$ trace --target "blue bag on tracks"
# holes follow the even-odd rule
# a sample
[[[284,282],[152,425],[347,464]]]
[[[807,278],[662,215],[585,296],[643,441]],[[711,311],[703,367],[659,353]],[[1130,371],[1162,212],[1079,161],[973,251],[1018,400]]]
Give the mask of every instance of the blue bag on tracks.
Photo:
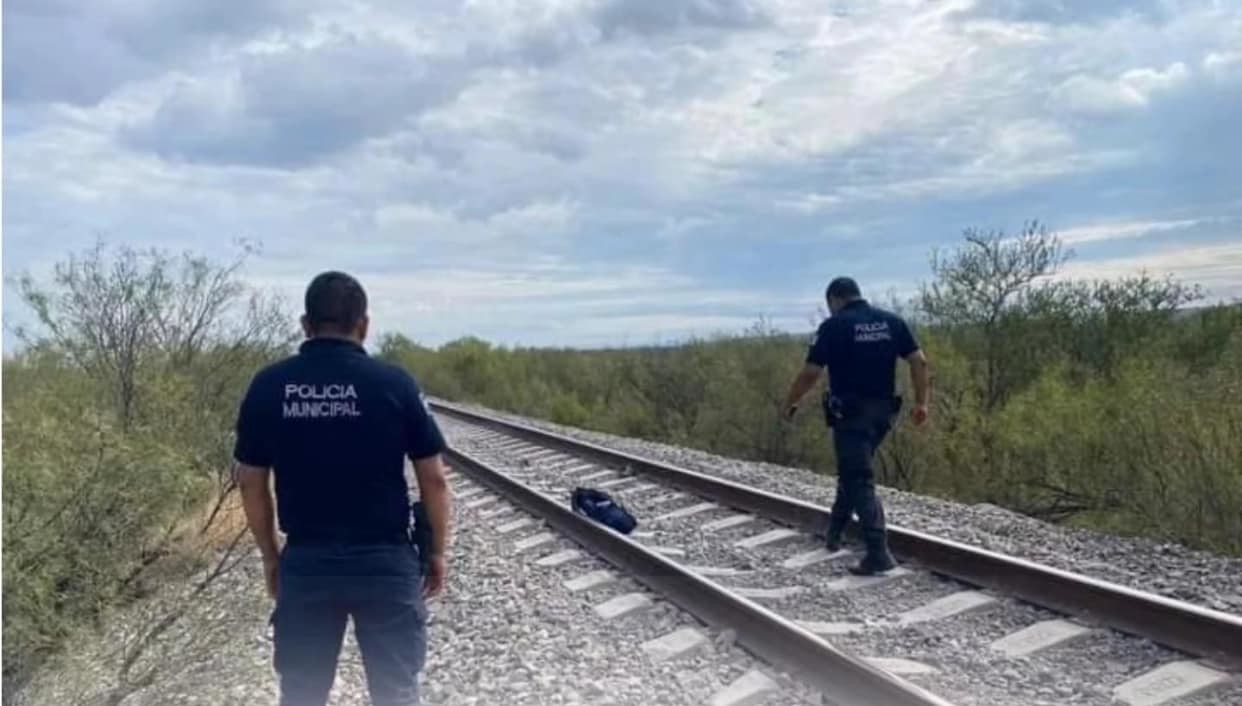
[[[629,534],[638,524],[636,518],[618,502],[605,492],[591,488],[578,487],[572,492],[571,501],[571,506],[574,511],[590,518],[623,534]]]

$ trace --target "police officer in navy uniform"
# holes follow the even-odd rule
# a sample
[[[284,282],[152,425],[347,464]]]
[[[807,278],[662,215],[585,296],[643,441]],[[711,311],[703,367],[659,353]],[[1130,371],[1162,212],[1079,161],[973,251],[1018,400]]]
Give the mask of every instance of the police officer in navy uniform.
[[[827,531],[827,548],[838,551],[851,514],[856,513],[866,549],[865,557],[849,571],[857,575],[881,574],[897,566],[887,548],[884,510],[875,492],[872,463],[873,455],[892,427],[902,402],[895,394],[895,369],[898,358],[908,361],[915,398],[911,417],[917,426],[926,423],[930,388],[927,359],[906,322],[896,314],[868,304],[854,279],[843,276],[832,281],[825,292],[831,316],[821,324],[806,356],[804,367],[791,385],[782,414],[792,420],[801,399],[816,384],[826,367],[829,379],[824,398],[824,414],[831,429],[838,470],[837,488]]]
[[[339,272],[326,272],[314,278],[306,291],[302,325],[307,338],[296,355],[262,369],[254,378],[240,407],[235,450],[236,472],[248,523],[262,556],[268,591],[274,599],[274,665],[279,677],[282,706],[322,706],[333,683],[347,618],[352,620],[374,706],[408,706],[419,703],[418,675],[425,661],[425,599],[442,591],[446,576],[445,548],[450,510],[449,491],[441,458],[446,444],[415,380],[406,371],[371,358],[362,346],[369,324],[365,291],[353,277]],[[411,538],[411,508],[405,470],[405,458],[411,459],[431,532],[429,555],[421,557]],[[274,475],[279,524],[286,541],[278,548],[269,475]]]

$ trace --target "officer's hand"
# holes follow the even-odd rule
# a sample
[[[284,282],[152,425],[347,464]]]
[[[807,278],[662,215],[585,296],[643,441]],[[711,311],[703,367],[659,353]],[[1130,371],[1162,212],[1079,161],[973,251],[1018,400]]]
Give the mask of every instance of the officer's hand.
[[[927,421],[929,417],[929,409],[927,404],[913,406],[911,414],[912,420],[916,426],[923,426]]]
[[[444,586],[447,574],[447,564],[446,559],[442,556],[433,556],[428,561],[427,573],[424,578],[423,585],[423,593],[424,597],[432,597],[437,595],[443,591]]]
[[[278,557],[269,558],[263,559],[263,565],[265,582],[269,598],[276,600],[278,589]]]

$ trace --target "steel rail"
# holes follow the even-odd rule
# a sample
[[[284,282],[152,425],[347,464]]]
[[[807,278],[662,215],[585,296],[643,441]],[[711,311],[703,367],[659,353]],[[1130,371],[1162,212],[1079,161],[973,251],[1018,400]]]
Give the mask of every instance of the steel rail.
[[[1124,633],[1135,635],[1236,669],[1242,666],[1242,617],[1185,602],[890,524],[888,528],[890,548],[900,557],[911,558],[932,571],[978,586],[999,590],[1033,604],[1097,622]],[[705,497],[723,505],[750,512],[818,536],[826,534],[829,508],[737,483],[478,412],[438,400],[431,403],[434,408],[474,424],[486,426],[595,461],[654,476],[668,484]]]
[[[557,501],[492,468],[461,450],[448,450],[449,464],[544,521],[566,536],[606,560],[709,625],[734,631],[738,645],[774,665],[786,669],[817,689],[832,702],[846,706],[953,706],[950,702],[841,651],[814,634],[772,612],[684,568],[623,535],[570,510],[567,501]]]

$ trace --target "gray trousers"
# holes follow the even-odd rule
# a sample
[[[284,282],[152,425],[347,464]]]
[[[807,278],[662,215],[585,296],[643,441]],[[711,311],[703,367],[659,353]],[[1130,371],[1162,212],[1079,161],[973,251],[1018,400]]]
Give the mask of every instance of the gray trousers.
[[[421,596],[422,582],[417,550],[410,544],[341,545],[286,546],[280,558],[278,596],[274,615],[275,667],[280,680],[281,706],[324,706],[333,683],[347,619],[352,618],[372,701],[375,706],[418,706],[418,674],[424,665],[426,648],[426,609]]]

